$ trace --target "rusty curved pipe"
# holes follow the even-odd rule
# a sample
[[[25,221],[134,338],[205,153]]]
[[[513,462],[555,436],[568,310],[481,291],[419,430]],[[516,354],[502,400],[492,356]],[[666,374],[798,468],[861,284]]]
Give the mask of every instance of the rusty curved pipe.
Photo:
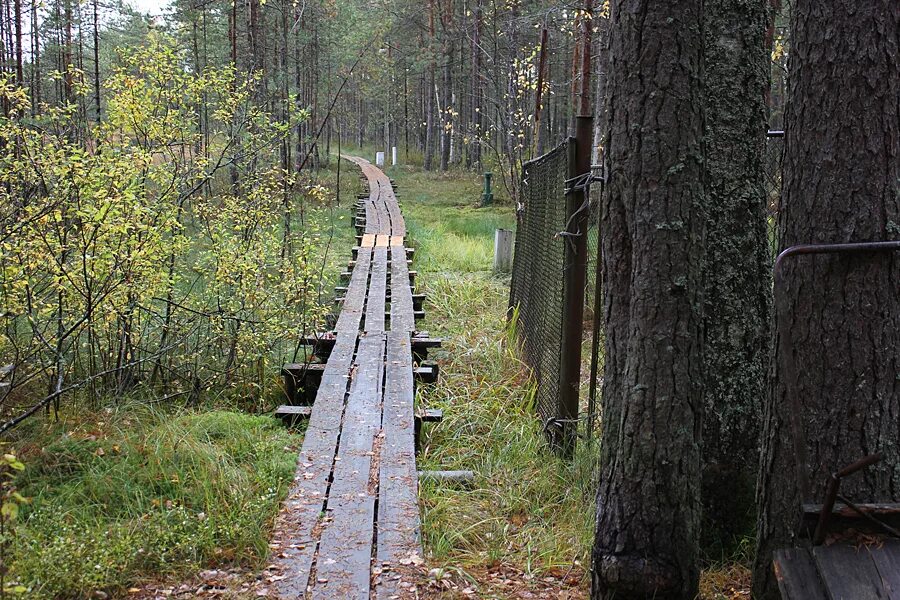
[[[784,303],[779,301],[777,292],[782,281],[782,265],[786,259],[797,256],[813,254],[839,254],[900,251],[900,240],[893,241],[858,242],[823,244],[803,244],[791,246],[779,253],[774,264],[774,278],[773,293],[775,297],[775,308],[779,331],[786,330]],[[788,335],[785,355],[788,374],[786,387],[791,412],[790,419],[794,444],[795,458],[799,466],[801,494],[804,498],[808,496],[810,488],[809,475],[810,477],[805,441],[801,439],[802,427],[800,421],[801,406],[793,388],[795,370],[790,337]]]

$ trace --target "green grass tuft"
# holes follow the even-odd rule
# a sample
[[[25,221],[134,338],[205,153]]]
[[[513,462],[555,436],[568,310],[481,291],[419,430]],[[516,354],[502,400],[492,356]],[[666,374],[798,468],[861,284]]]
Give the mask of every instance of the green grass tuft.
[[[104,412],[70,417],[61,423],[32,430],[23,454],[27,467],[16,483],[23,494],[33,499],[19,520],[13,553],[11,577],[29,588],[33,598],[86,597],[99,590],[116,594],[144,579],[190,574],[198,568],[229,564],[257,564],[265,558],[271,524],[294,473],[296,454],[290,448],[298,440],[272,418],[221,411],[204,412],[158,412],[139,404]]]

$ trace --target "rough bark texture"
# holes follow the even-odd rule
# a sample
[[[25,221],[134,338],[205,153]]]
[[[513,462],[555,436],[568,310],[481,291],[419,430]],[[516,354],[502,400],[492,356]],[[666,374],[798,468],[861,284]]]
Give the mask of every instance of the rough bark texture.
[[[633,0],[615,0],[612,4],[608,95],[610,180],[601,203],[602,274],[605,288],[606,359],[603,392],[603,436],[600,484],[597,500],[597,526],[593,558],[593,598],[694,598],[698,584],[697,546],[700,524],[700,470],[703,256],[704,220],[702,212],[702,71],[701,2],[649,3]]]
[[[783,266],[783,283],[776,291],[777,312],[775,373],[764,421],[757,552],[754,589],[759,598],[778,598],[771,566],[771,550],[801,543],[795,536],[801,501],[821,500],[827,474],[870,453],[884,452],[883,462],[843,481],[842,493],[858,501],[900,501],[900,256],[885,253],[849,256],[804,256],[787,259]],[[800,0],[793,4],[788,104],[785,125],[784,189],[778,223],[781,249],[800,243],[834,243],[897,239],[900,235],[898,99],[898,38],[900,13],[894,0],[834,0],[827,2]],[[800,441],[795,451],[791,415],[796,412]]]
[[[771,353],[771,262],[767,231],[764,162],[766,119],[765,93],[769,66],[765,44],[766,13],[765,0],[707,0],[704,5],[705,68],[707,233],[705,315],[703,465],[703,547],[712,555],[727,552],[736,540],[752,532],[754,521],[754,491],[758,459],[759,423]]]

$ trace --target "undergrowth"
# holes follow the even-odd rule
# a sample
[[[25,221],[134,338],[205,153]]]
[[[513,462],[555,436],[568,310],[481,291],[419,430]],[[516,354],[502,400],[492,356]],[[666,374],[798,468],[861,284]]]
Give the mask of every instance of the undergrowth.
[[[144,404],[131,404],[94,413],[79,414],[65,413],[59,423],[35,423],[19,433],[18,451],[27,468],[16,482],[21,493],[32,500],[20,514],[11,561],[11,576],[29,589],[28,598],[63,598],[88,597],[99,592],[117,595],[145,579],[189,574],[199,568],[230,564],[256,564],[266,557],[269,529],[295,469],[297,437],[272,418],[225,411],[157,411]]]
[[[418,467],[427,470],[473,470],[477,479],[469,487],[425,482],[420,488],[425,546],[432,563],[476,570],[504,564],[534,576],[555,568],[579,570],[586,562],[592,535],[593,515],[592,450],[583,448],[573,462],[563,461],[548,450],[533,408],[533,384],[515,352],[514,334],[507,325],[508,278],[491,274],[494,228],[514,226],[513,208],[506,202],[487,209],[475,208],[480,196],[480,181],[472,174],[435,175],[394,169],[388,171],[398,181],[400,197],[416,251],[417,283],[427,294],[425,327],[431,335],[445,338],[442,351],[433,354],[441,362],[441,376],[437,385],[421,387],[417,400],[420,405],[444,409],[444,422],[426,427]]]

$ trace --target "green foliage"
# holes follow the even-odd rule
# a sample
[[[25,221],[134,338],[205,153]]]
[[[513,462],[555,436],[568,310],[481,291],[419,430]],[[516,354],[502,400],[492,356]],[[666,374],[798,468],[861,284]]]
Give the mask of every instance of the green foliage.
[[[31,501],[18,492],[14,480],[16,474],[24,471],[25,466],[14,454],[6,453],[0,457],[0,598],[5,594],[18,595],[28,591],[26,587],[8,579],[9,571],[9,553],[10,545],[15,538],[15,525],[22,507]]]
[[[326,191],[283,168],[281,149],[289,130],[307,117],[306,111],[294,111],[287,121],[276,121],[253,101],[258,80],[237,76],[233,67],[205,69],[201,74],[184,70],[178,50],[169,39],[151,31],[142,47],[121,51],[116,69],[105,82],[107,105],[104,121],[82,137],[75,107],[41,107],[41,116],[29,120],[29,97],[6,79],[0,80],[0,95],[11,108],[9,118],[0,118],[0,327],[0,363],[15,362],[18,381],[46,382],[52,391],[88,383],[98,396],[110,391],[119,394],[142,382],[170,397],[196,398],[212,388],[256,402],[273,383],[266,365],[292,358],[294,339],[314,325],[324,312],[318,298],[322,282],[319,251],[328,235],[318,214],[326,203]]]
[[[30,467],[15,483],[35,501],[23,510],[19,530],[14,542],[10,574],[36,598],[87,596],[98,590],[116,593],[147,577],[186,575],[200,568],[239,563],[255,565],[266,556],[270,526],[293,475],[296,455],[290,448],[297,440],[274,419],[221,411],[166,413],[153,411],[142,405],[129,405],[114,411],[79,416],[61,424],[30,432],[31,444],[42,445],[29,460]]]

